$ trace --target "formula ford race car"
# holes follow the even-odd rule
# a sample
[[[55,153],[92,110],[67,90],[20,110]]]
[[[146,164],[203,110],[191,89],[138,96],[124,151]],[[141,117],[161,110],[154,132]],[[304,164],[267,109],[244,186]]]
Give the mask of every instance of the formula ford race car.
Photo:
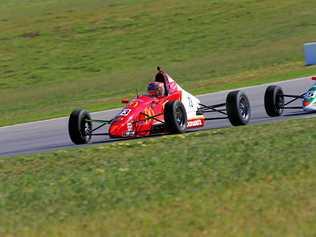
[[[316,112],[316,84],[315,84],[301,95],[295,95],[285,94],[280,86],[272,85],[268,87],[265,92],[264,101],[265,109],[268,115],[271,117],[281,116],[286,109],[301,109],[307,112]],[[288,106],[299,99],[303,100],[301,106]],[[289,98],[291,99],[285,103],[285,98]],[[316,81],[316,77],[311,77],[312,80]]]
[[[155,134],[178,133],[182,133],[189,129],[203,127],[207,120],[228,119],[233,126],[246,125],[250,119],[250,105],[247,97],[242,91],[234,91],[229,93],[226,98],[226,102],[221,104],[209,105],[202,104],[198,98],[192,95],[183,89],[166,73],[159,68],[153,82],[148,83],[147,93],[143,95],[138,95],[130,101],[122,99],[122,103],[126,105],[116,117],[111,120],[97,120],[91,119],[90,114],[86,111],[81,109],[77,109],[72,112],[69,118],[68,128],[70,137],[73,143],[78,144],[84,144],[89,142],[92,136],[108,136],[111,138],[131,138],[149,136]],[[205,115],[214,112],[224,115],[219,117],[205,117]],[[101,133],[95,132],[106,125],[109,125],[108,130]]]

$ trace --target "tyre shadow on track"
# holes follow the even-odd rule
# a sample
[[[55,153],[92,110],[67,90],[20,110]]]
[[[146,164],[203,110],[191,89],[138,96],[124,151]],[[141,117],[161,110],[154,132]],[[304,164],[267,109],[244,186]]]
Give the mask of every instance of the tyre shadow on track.
[[[277,117],[269,117],[268,115],[255,117],[256,118],[251,121],[251,122],[255,122],[257,120],[266,120],[270,118],[271,119],[275,119],[279,118],[278,120],[283,118],[281,117],[302,117],[310,115],[316,115],[316,111],[314,112],[298,111],[294,111],[296,112],[287,113]]]
[[[300,112],[295,112],[287,114],[282,115],[285,117],[293,117],[298,116],[299,118],[299,116],[314,115],[316,114],[316,111],[306,112],[308,111],[298,111]]]

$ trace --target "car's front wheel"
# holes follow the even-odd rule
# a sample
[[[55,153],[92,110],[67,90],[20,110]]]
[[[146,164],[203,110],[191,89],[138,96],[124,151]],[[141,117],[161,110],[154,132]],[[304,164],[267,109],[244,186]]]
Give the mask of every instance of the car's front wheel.
[[[266,89],[264,99],[264,104],[266,112],[269,116],[274,117],[282,115],[284,110],[284,94],[282,89],[280,86],[276,86],[272,85],[273,86],[270,86]]]
[[[92,125],[90,114],[86,111],[81,109],[75,109],[70,115],[68,123],[68,129],[69,135],[73,143],[78,145],[80,144],[84,144],[88,143],[91,139],[91,135]]]

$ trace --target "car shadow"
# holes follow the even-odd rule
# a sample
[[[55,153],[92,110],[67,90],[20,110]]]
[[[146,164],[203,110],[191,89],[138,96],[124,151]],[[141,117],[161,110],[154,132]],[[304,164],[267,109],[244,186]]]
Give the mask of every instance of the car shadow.
[[[295,112],[287,114],[282,115],[285,117],[292,117],[301,116],[305,116],[311,114],[316,114],[316,111],[309,111],[311,112],[305,111],[301,111],[299,112]]]

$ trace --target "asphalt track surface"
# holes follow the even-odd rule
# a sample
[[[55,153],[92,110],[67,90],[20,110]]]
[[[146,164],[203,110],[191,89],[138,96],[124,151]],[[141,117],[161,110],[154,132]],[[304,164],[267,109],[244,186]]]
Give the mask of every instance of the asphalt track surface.
[[[68,117],[54,119],[15,125],[0,128],[0,157],[10,157],[22,154],[28,154],[70,147],[74,147],[68,136]],[[242,89],[247,95],[250,101],[252,115],[250,124],[263,123],[293,118],[307,117],[316,116],[316,114],[305,113],[300,110],[290,110],[285,112],[283,116],[275,118],[268,117],[265,111],[263,99],[265,90],[268,84],[256,86]],[[292,80],[274,83],[274,85],[280,85],[283,89],[285,94],[301,94],[314,83],[313,81],[308,78],[301,78]],[[198,96],[202,103],[210,105],[225,102],[225,98],[229,91],[221,91],[223,92],[212,93]],[[97,119],[112,119],[121,109],[115,109],[100,112],[92,113],[92,118]],[[230,122],[226,119],[222,120],[207,121],[206,125],[203,129],[221,128],[226,127],[231,127]],[[107,137],[101,136],[103,137],[92,137],[92,144],[103,143],[108,143],[118,141]],[[301,99],[298,102],[293,104],[293,106],[301,106]],[[99,132],[105,132],[103,129]]]

